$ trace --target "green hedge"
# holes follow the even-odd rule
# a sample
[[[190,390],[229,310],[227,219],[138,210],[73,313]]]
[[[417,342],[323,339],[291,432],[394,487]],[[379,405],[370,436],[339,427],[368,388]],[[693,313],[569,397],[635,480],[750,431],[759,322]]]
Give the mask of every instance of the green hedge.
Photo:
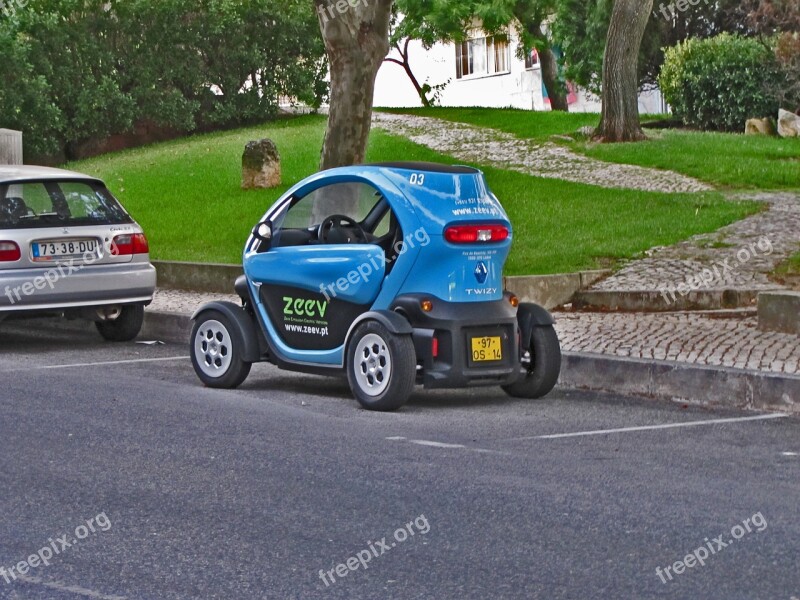
[[[743,131],[746,119],[777,116],[778,104],[776,90],[781,84],[783,77],[772,50],[755,39],[722,34],[713,38],[703,39],[692,38],[665,50],[665,61],[659,76],[659,84],[665,99],[678,117],[691,126],[706,130]]]
[[[279,97],[293,97],[318,107],[326,94],[324,49],[316,16],[309,0],[30,0],[8,17],[0,15],[0,127],[24,130],[26,156],[67,154],[77,144],[131,131],[137,123],[149,123],[182,133],[261,122],[276,114]]]

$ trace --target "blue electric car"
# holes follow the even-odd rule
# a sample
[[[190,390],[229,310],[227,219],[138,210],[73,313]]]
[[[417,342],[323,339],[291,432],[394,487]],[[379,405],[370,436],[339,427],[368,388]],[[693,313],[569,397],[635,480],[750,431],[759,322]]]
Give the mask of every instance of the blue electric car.
[[[246,379],[254,362],[266,361],[287,370],[319,374],[346,375],[355,398],[368,410],[394,410],[405,404],[417,383],[431,389],[498,385],[514,397],[541,398],[553,389],[560,373],[561,354],[552,316],[539,305],[521,303],[503,287],[503,268],[513,240],[508,217],[480,171],[467,167],[420,163],[390,163],[334,169],[318,173],[293,187],[265,214],[248,239],[243,254],[244,275],[234,285],[243,304],[212,302],[195,312],[190,344],[193,365],[200,380],[209,387],[236,388]]]

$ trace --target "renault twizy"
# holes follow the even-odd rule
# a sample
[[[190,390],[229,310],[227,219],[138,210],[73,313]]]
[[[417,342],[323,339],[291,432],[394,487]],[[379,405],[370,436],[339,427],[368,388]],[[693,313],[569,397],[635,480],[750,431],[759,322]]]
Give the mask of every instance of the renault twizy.
[[[253,363],[267,361],[285,370],[332,375],[346,375],[355,398],[364,408],[384,411],[397,409],[406,402],[417,383],[429,388],[459,388],[475,386],[500,386],[513,397],[539,398],[550,392],[558,380],[562,356],[552,316],[539,305],[522,303],[503,288],[503,268],[513,240],[508,217],[480,171],[468,167],[413,163],[392,163],[339,168],[318,173],[297,184],[280,198],[253,229],[243,252],[244,275],[234,285],[243,303],[211,302],[195,312],[190,344],[192,362],[199,379],[209,387],[236,388],[246,379]]]

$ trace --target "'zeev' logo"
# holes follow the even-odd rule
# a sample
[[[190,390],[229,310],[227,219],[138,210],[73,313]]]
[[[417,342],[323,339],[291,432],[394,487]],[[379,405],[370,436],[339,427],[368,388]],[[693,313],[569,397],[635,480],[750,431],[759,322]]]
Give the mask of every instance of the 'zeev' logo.
[[[328,305],[328,301],[312,300],[307,300],[290,297],[283,297],[284,305],[283,316],[298,316],[317,317],[324,318]]]
[[[487,266],[485,262],[481,261],[477,265],[474,272],[475,277],[479,284],[484,284],[488,276],[488,270]]]

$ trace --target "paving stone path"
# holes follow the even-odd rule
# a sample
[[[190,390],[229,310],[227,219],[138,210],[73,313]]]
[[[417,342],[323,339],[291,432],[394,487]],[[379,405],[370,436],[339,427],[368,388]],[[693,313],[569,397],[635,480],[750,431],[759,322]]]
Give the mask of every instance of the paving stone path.
[[[796,335],[761,331],[757,328],[757,316],[740,316],[720,317],[705,313],[560,313],[555,313],[557,330],[564,351],[583,352],[646,359],[666,360],[703,365],[757,370],[788,374],[800,374],[800,344]]]
[[[708,191],[712,187],[697,180],[673,172],[605,162],[579,155],[564,147],[553,143],[521,139],[505,132],[432,118],[409,115],[399,115],[375,112],[373,124],[377,127],[390,133],[402,136],[436,151],[466,162],[482,164],[541,177],[558,179],[610,188],[622,188],[671,193]]]
[[[647,258],[632,261],[608,278],[594,285],[591,290],[627,292],[625,291],[674,291],[682,284],[692,289],[707,290],[759,290],[781,288],[766,277],[779,263],[800,250],[800,193],[755,193],[736,197],[766,202],[767,210],[723,228],[714,233],[699,235],[672,246],[650,249]]]
[[[779,263],[800,249],[800,195],[791,193],[756,193],[737,197],[764,202],[769,209],[710,234],[699,235],[671,247],[650,249],[646,258],[630,262],[612,276],[590,288],[600,291],[637,291],[676,292],[681,285],[706,290],[760,290],[781,288],[766,277]],[[707,184],[673,172],[607,163],[582,156],[556,144],[524,140],[500,131],[427,117],[374,113],[375,126],[460,160],[489,165],[533,175],[614,188],[625,188],[673,193],[712,190]]]

